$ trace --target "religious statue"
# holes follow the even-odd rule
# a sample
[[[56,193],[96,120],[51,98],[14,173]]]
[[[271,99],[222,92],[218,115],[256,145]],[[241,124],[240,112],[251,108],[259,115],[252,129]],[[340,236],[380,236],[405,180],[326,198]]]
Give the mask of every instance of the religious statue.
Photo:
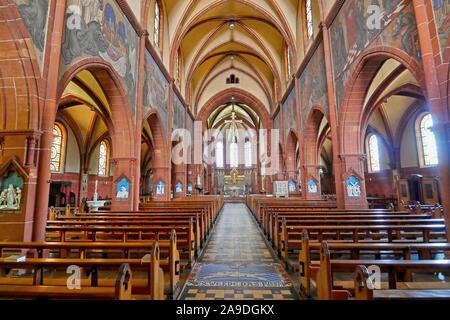
[[[129,195],[129,194],[125,186],[121,186],[119,191],[116,196],[117,199],[128,199]]]
[[[350,197],[360,197],[361,195],[361,187],[359,179],[353,176],[352,176],[347,180],[346,185],[347,183],[347,195]]]
[[[3,190],[0,194],[0,208],[6,207],[6,194],[7,190]]]
[[[231,173],[231,181],[233,185],[236,185],[238,182],[238,171],[235,169],[233,169]]]
[[[22,190],[18,187],[16,189],[15,200],[15,204],[18,208],[20,206],[21,198]]]
[[[18,187],[19,188],[14,188],[14,187],[11,183],[6,190],[5,188],[0,194],[0,210],[18,210],[20,207],[21,200],[22,194],[22,190]]]

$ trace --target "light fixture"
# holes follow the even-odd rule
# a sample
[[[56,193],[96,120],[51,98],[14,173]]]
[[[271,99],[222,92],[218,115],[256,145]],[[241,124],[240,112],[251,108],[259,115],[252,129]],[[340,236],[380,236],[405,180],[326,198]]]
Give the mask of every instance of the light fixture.
[[[230,20],[229,22],[229,26],[230,30],[233,30],[235,28],[235,24],[236,25],[234,20]]]

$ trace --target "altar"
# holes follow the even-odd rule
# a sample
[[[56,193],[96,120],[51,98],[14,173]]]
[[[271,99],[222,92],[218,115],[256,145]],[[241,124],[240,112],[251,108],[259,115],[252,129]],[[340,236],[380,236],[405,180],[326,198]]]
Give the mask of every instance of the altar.
[[[225,196],[238,198],[239,197],[244,197],[247,191],[245,175],[239,175],[239,173],[237,169],[233,169],[230,174],[231,175],[225,175],[224,178],[224,194]]]

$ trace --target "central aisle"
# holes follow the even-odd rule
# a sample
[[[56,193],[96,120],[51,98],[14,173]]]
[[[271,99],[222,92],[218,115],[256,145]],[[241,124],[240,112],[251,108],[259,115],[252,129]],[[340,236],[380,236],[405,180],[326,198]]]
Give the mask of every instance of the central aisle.
[[[293,289],[289,278],[281,264],[272,256],[256,224],[247,208],[244,204],[226,204],[213,232],[212,236],[202,256],[195,265],[188,279],[180,299],[191,300],[230,300],[235,299],[239,300],[246,299],[254,300],[273,299],[294,299]]]

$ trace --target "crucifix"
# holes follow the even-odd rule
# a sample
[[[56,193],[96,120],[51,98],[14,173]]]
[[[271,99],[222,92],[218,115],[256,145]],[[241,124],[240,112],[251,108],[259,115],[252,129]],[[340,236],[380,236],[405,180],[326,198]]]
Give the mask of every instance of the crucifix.
[[[232,107],[231,120],[226,120],[225,123],[227,124],[231,124],[230,127],[233,133],[232,134],[233,141],[236,140],[237,140],[237,132],[238,128],[237,127],[237,123],[241,124],[244,122],[241,120],[237,120],[237,118],[235,110],[235,106],[233,103]]]

